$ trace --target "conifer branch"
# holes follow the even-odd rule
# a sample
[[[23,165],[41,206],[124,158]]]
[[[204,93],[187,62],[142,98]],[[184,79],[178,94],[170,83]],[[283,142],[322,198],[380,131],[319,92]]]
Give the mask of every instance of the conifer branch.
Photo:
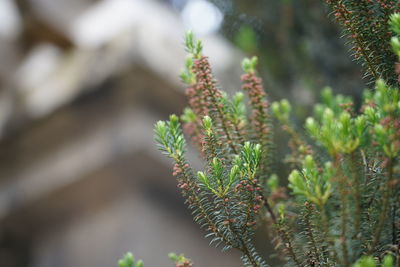
[[[320,264],[323,262],[320,257],[320,253],[318,247],[317,249],[317,244],[314,236],[313,229],[315,228],[311,221],[311,216],[314,211],[313,207],[309,202],[305,202],[305,214],[304,219],[306,227],[306,234],[311,244],[311,247],[314,260],[315,258],[314,264]]]
[[[167,122],[158,122],[155,127],[155,138],[161,151],[174,161],[173,173],[189,207],[193,211],[194,220],[207,230],[207,237],[212,237],[211,243],[224,244],[223,250],[234,248],[242,253],[242,261],[245,266],[269,266],[259,255],[252,242],[257,222],[262,218],[270,223],[276,247],[285,253],[287,266],[295,265],[301,267],[315,266],[376,267],[377,263],[372,256],[380,259],[383,267],[392,267],[400,262],[399,248],[399,223],[400,219],[399,202],[400,108],[400,91],[393,82],[393,76],[387,66],[393,63],[392,57],[386,55],[386,48],[380,52],[376,42],[369,43],[372,35],[376,33],[378,42],[387,39],[381,26],[391,10],[392,2],[375,7],[382,12],[380,17],[367,18],[365,23],[370,26],[374,23],[374,32],[367,35],[365,27],[360,24],[362,16],[356,12],[367,12],[371,1],[363,0],[355,3],[345,0],[327,0],[330,4],[345,15],[340,15],[348,31],[358,35],[352,36],[360,54],[371,67],[370,71],[376,80],[374,91],[366,91],[363,105],[360,111],[355,110],[352,99],[341,95],[334,95],[328,87],[321,91],[321,102],[315,106],[314,115],[305,120],[306,134],[312,139],[309,143],[317,148],[313,150],[290,121],[290,103],[285,100],[273,103],[271,110],[290,137],[289,145],[291,149],[288,181],[289,197],[280,189],[277,175],[271,175],[272,131],[269,105],[262,87],[262,82],[255,72],[256,58],[244,60],[242,66],[245,72],[242,78],[244,91],[248,93],[251,115],[247,116],[242,93],[231,98],[217,88],[207,56],[202,55],[202,45],[190,32],[186,37],[185,41],[189,56],[181,75],[182,80],[188,85],[187,92],[189,106],[181,117],[185,131],[199,149],[205,162],[204,170],[195,175],[185,157],[185,143],[178,117],[173,114]],[[394,32],[400,36],[400,14],[390,16],[391,26]],[[396,56],[400,56],[400,39],[395,35],[390,42]],[[246,130],[247,121],[251,124],[252,130]],[[389,250],[395,257],[388,256]]]
[[[335,155],[334,168],[338,171],[337,175],[338,184],[340,195],[340,200],[341,204],[340,208],[341,212],[341,226],[340,243],[342,248],[343,266],[345,267],[349,267],[350,265],[347,240],[347,236],[348,214],[348,197],[347,199],[348,194],[346,190],[347,186],[346,183],[346,179],[342,172],[340,165],[341,155]]]
[[[393,178],[393,159],[389,158],[387,164],[388,173],[387,176],[386,184],[383,195],[382,208],[374,233],[373,240],[371,247],[371,249],[373,249],[377,248],[376,247],[379,243],[381,238],[381,234],[389,212],[390,201],[392,194],[392,185],[391,185]],[[371,250],[370,253],[374,252]]]
[[[214,120],[220,123],[222,129],[221,134],[225,138],[228,145],[232,150],[233,154],[239,154],[236,145],[236,141],[233,135],[232,130],[232,126],[230,122],[226,116],[224,110],[225,106],[222,100],[222,96],[220,91],[216,87],[214,78],[212,77],[210,65],[207,57],[201,56],[200,58],[195,60],[193,70],[196,74],[196,78],[198,82],[198,85],[201,89],[206,97],[207,101],[209,104],[209,110],[210,114]]]

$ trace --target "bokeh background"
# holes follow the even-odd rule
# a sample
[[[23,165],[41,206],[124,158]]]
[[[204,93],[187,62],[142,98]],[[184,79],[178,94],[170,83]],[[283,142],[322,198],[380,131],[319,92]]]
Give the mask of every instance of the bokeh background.
[[[298,125],[309,114],[321,88],[329,84],[337,92],[352,95],[357,99],[364,86],[359,67],[352,62],[346,40],[340,38],[340,29],[332,22],[323,0],[69,0],[0,0],[0,267],[23,267],[116,266],[117,259],[130,250],[148,266],[172,266],[166,255],[172,251],[185,253],[198,267],[213,266],[240,266],[239,255],[235,251],[223,253],[208,245],[203,232],[192,221],[171,174],[171,163],[158,152],[153,141],[153,125],[157,120],[164,119],[171,113],[179,113],[185,105],[184,87],[177,77],[184,61],[183,33],[190,28],[202,39],[220,85],[227,91],[232,92],[240,89],[240,61],[245,56],[258,55],[260,64],[260,75],[264,78],[267,92],[271,100],[286,98],[293,102]],[[271,241],[261,228],[256,243],[267,252]],[[286,153],[285,136],[277,133],[278,160]],[[194,168],[201,168],[202,163],[196,155],[190,152]],[[277,165],[277,170],[284,178],[285,167]]]

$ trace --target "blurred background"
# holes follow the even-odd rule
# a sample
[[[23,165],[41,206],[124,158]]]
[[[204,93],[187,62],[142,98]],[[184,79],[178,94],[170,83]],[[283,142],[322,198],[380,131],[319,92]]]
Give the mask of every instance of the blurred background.
[[[364,86],[359,67],[351,61],[349,49],[338,28],[329,17],[323,1],[314,0],[65,0],[0,0],[0,163],[0,267],[116,266],[117,259],[130,250],[148,266],[172,266],[166,255],[172,251],[185,253],[198,267],[213,266],[240,266],[239,255],[235,251],[224,253],[208,245],[203,232],[193,223],[189,212],[184,205],[171,172],[171,162],[158,152],[153,141],[153,125],[157,120],[164,119],[171,113],[179,114],[186,102],[183,86],[177,78],[184,61],[183,35],[186,29],[192,29],[203,42],[220,85],[227,91],[233,92],[240,89],[240,61],[245,56],[258,55],[260,64],[260,74],[264,79],[267,93],[272,100],[286,98],[293,101],[299,125],[318,98],[318,92],[325,85],[333,86],[334,91],[352,95],[357,99]],[[257,238],[258,247],[270,247],[268,235],[259,234]],[[285,139],[277,138],[278,158],[286,152]],[[195,168],[201,168],[202,162],[194,155],[190,157]]]

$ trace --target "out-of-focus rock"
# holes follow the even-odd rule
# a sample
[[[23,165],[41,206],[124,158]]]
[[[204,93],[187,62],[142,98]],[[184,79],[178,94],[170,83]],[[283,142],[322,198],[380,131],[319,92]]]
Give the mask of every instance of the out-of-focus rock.
[[[165,6],[153,1],[104,0],[95,3],[85,10],[70,16],[64,16],[61,20],[72,19],[70,23],[65,22],[58,28],[75,43],[75,48],[65,51],[49,43],[37,45],[27,54],[14,78],[14,83],[22,101],[22,109],[27,117],[37,118],[45,116],[64,104],[68,103],[89,88],[97,86],[105,81],[109,77],[122,72],[129,66],[133,64],[144,66],[174,84],[181,90],[182,86],[178,78],[185,54],[183,47],[183,39],[184,31],[178,17]],[[239,77],[239,57],[235,56],[239,53],[219,36],[212,35],[205,38],[205,53],[209,54],[216,73],[228,90],[233,90],[239,80],[234,80],[230,77]],[[54,14],[45,19],[51,22],[56,20]],[[54,4],[50,8],[57,8]],[[43,14],[53,13],[49,11]]]
[[[58,108],[72,100],[87,86],[87,80],[90,73],[87,68],[91,59],[90,52],[75,50],[63,54],[54,46],[43,44],[32,50],[21,67],[16,73],[15,82],[16,88],[20,93],[23,102],[24,111],[29,117],[34,118],[42,117],[49,114]]]
[[[0,16],[1,20],[0,27],[0,38],[2,39],[11,40],[15,40],[18,36],[21,30],[21,23],[20,18],[18,12],[14,3],[14,1],[10,0],[3,0],[1,1],[0,2]]]
[[[23,35],[30,33],[34,40],[20,49],[9,47],[17,57],[4,72],[0,69],[0,98],[0,124],[0,224],[5,234],[0,231],[0,262],[9,267],[24,266],[24,259],[31,266],[110,266],[127,250],[132,250],[150,266],[163,266],[169,260],[164,256],[171,250],[182,251],[195,260],[197,266],[235,266],[238,255],[234,253],[216,258],[219,252],[208,246],[208,241],[193,223],[178,194],[174,180],[168,172],[171,163],[157,151],[152,138],[154,121],[165,118],[170,113],[179,113],[185,104],[184,89],[178,77],[185,56],[183,41],[184,29],[177,14],[161,3],[150,0],[105,0],[101,1],[19,0],[30,6],[29,12],[23,12]],[[238,87],[240,68],[238,52],[218,35],[204,36],[205,54],[209,55],[217,76],[229,91]],[[37,31],[43,23],[49,24],[41,33]],[[201,165],[196,157],[192,157],[195,167]],[[59,36],[71,44],[63,46]],[[26,26],[27,21],[33,21],[35,27]],[[28,40],[27,35],[20,40]]]

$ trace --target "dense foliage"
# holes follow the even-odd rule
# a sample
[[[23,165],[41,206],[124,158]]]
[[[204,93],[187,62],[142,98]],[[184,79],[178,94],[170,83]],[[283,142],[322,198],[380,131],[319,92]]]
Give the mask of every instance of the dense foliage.
[[[351,266],[362,267],[385,266],[400,266],[400,98],[397,75],[394,68],[400,54],[400,40],[395,36],[390,38],[389,30],[384,27],[391,11],[396,9],[394,1],[327,1],[336,11],[335,16],[343,23],[353,39],[358,58],[364,64],[366,72],[374,82],[374,88],[365,90],[362,105],[357,108],[351,98],[340,95],[334,96],[329,87],[321,91],[321,104],[315,105],[314,116],[306,119],[304,136],[291,122],[291,105],[285,100],[269,104],[256,70],[257,58],[245,59],[242,65],[244,72],[242,78],[244,94],[238,93],[231,97],[218,88],[207,57],[202,54],[202,45],[191,33],[187,34],[185,42],[189,54],[181,78],[188,86],[186,90],[190,105],[181,117],[171,115],[169,121],[159,121],[155,127],[155,136],[160,149],[174,161],[173,172],[196,222],[207,231],[207,235],[215,245],[221,244],[224,250],[235,248],[242,252],[242,260],[245,266],[268,266],[267,261],[261,258],[252,242],[255,228],[263,220],[270,226],[271,240],[286,266]],[[292,153],[284,159],[291,172],[287,180],[290,193],[286,194],[282,185],[287,179],[275,175],[271,167],[274,160],[272,119],[273,115],[290,137],[289,144]],[[183,132],[189,137],[194,146],[198,148],[205,162],[204,170],[196,172],[191,167],[185,156],[186,144]],[[391,28],[395,35],[400,34],[400,14],[390,16]],[[363,12],[368,8],[373,11],[368,19]],[[178,265],[179,257],[175,255],[174,259]],[[395,53],[391,53],[389,41]]]
[[[400,3],[395,0],[377,0],[373,1],[369,0],[356,1],[348,0],[325,0],[333,10],[335,19],[344,27],[344,34],[348,36],[351,43],[354,57],[362,63],[366,74],[372,81],[382,77],[389,85],[398,85],[397,76],[395,72],[394,65],[396,62],[396,57],[392,52],[389,46],[385,45],[390,41],[392,34],[387,25],[389,15],[400,11]]]

